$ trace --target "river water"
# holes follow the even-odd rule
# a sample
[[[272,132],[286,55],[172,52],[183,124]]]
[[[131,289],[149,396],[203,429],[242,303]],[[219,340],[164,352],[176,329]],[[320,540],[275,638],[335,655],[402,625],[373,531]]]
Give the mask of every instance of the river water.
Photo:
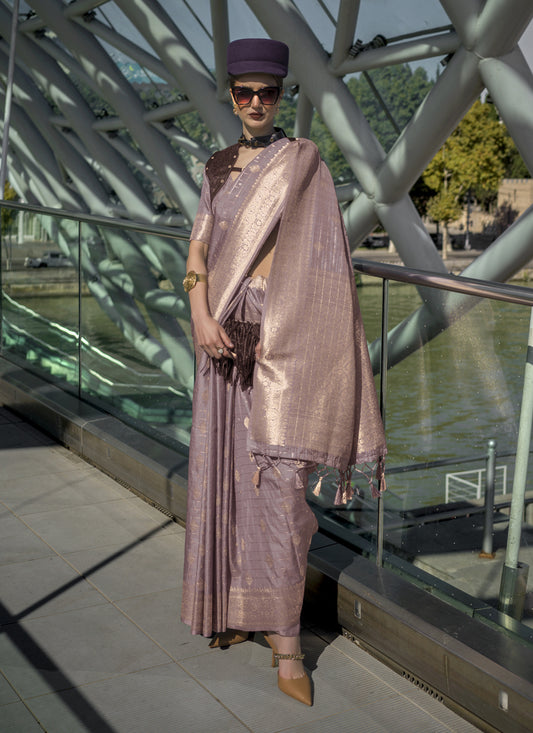
[[[498,453],[513,452],[516,446],[529,323],[529,309],[521,306],[477,299],[477,305],[446,331],[389,370],[386,398],[386,428],[389,450],[388,467],[406,466],[444,458],[464,458],[485,453],[488,439],[496,439]],[[396,499],[403,508],[439,503],[445,500],[446,473],[483,467],[483,460],[477,463],[400,474],[390,473],[388,481],[391,499]],[[157,372],[147,366],[142,357],[123,337],[119,330],[91,297],[83,297],[82,302],[83,333],[93,347],[98,347],[142,372]],[[57,297],[19,297],[16,301],[47,318],[77,330],[78,304],[76,297],[64,295]],[[379,336],[381,325],[381,286],[363,285],[358,292],[368,340],[372,341]],[[420,297],[413,286],[391,283],[389,299],[390,328],[398,323],[420,304]],[[511,490],[513,458],[497,460],[498,465],[507,465],[507,491]],[[152,420],[151,431],[164,430],[164,426]],[[185,417],[178,432],[183,436]],[[142,379],[137,390],[142,392]],[[146,399],[154,404],[152,396]]]
[[[450,458],[464,458],[485,453],[489,439],[495,439],[498,453],[514,452],[516,446],[528,336],[530,311],[527,307],[476,298],[471,301],[477,304],[456,323],[427,344],[389,370],[386,399],[386,428],[389,450],[388,465],[392,467]],[[437,503],[446,499],[446,473],[482,468],[483,462],[390,476],[389,486],[401,499],[404,507]],[[389,301],[389,328],[398,323],[422,301],[412,286],[390,284]],[[364,287],[359,290],[362,311],[370,341],[379,334],[381,288]],[[512,488],[513,458],[498,459],[497,488],[502,489],[504,466],[507,470],[507,492]]]

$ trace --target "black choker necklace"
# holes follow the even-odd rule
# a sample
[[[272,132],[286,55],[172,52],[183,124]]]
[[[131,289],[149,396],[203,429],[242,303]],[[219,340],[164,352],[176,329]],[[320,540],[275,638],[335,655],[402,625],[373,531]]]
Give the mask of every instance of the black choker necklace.
[[[244,134],[239,138],[238,143],[246,147],[253,148],[266,147],[276,141],[287,136],[281,128],[275,127],[273,133],[265,136],[259,136],[250,138],[246,138]]]

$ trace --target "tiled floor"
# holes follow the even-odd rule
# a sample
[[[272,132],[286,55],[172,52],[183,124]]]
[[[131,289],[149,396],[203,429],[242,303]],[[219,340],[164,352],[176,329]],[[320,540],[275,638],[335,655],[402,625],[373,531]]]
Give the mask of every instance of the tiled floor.
[[[275,672],[270,665],[270,651],[262,637],[226,650],[209,650],[205,639],[192,636],[179,620],[180,587],[185,531],[177,524],[4,408],[0,412],[0,733],[171,733],[280,732],[314,733],[363,731],[367,733],[460,733],[478,730],[341,636],[315,628],[305,630],[303,642],[314,685],[314,707],[308,708],[291,700],[277,690]]]

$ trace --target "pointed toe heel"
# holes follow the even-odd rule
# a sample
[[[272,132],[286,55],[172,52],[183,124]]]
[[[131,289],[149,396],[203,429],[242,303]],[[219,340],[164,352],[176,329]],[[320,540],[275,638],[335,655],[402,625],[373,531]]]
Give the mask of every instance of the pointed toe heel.
[[[313,705],[312,696],[311,681],[306,672],[302,677],[294,678],[289,678],[281,677],[278,671],[278,688],[285,694],[301,703],[311,706]],[[278,663],[280,659],[285,660],[303,660],[306,654],[280,654],[273,652],[273,665]]]
[[[224,648],[247,641],[250,637],[250,633],[248,632],[229,629],[227,631],[216,634],[209,644],[209,648],[215,649],[216,648]]]
[[[278,673],[278,687],[283,693],[296,700],[308,706],[313,706],[312,697],[311,682],[309,676],[306,674],[302,677],[291,679],[280,677]]]

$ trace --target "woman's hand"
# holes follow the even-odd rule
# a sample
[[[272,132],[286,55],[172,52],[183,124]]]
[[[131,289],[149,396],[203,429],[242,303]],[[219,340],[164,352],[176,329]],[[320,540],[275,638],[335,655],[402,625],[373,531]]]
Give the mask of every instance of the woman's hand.
[[[200,318],[194,320],[195,339],[197,344],[211,357],[219,360],[222,356],[235,358],[235,354],[231,351],[233,348],[233,343],[226,333],[224,329],[214,318],[209,315],[205,315]]]
[[[261,342],[258,342],[255,348],[255,356],[256,360],[259,360],[261,356]]]

